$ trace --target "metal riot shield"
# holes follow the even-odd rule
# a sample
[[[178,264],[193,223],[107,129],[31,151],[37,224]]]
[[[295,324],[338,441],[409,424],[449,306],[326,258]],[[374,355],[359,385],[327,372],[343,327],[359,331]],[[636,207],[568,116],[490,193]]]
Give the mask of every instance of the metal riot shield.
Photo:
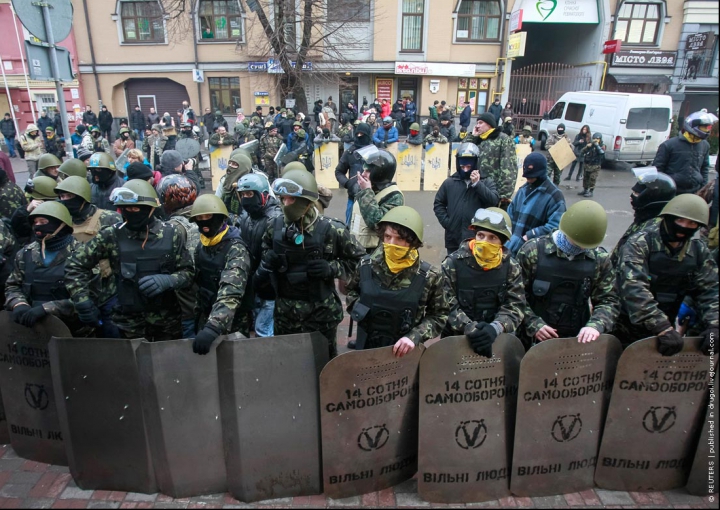
[[[287,147],[285,143],[284,142],[281,146],[273,159],[275,163],[279,166],[282,164],[282,158],[284,158],[288,153],[289,152]]]
[[[631,344],[623,353],[617,371],[595,474],[595,484],[604,489],[630,491],[661,491],[685,486],[702,424],[709,379],[709,359],[699,351],[701,338],[684,338],[684,349],[674,356],[664,357],[656,351],[657,337],[652,337]]]
[[[393,347],[389,347],[345,353],[331,361],[320,376],[323,472],[325,495],[337,499],[377,491],[393,486],[412,477],[417,470],[418,374],[419,362],[425,348],[421,344],[400,359],[393,355]]]
[[[707,409],[702,431],[700,435],[696,452],[686,487],[689,493],[698,496],[704,496],[717,493],[718,489],[717,483],[709,483],[709,474],[711,469],[716,472],[714,447],[711,449],[711,442],[715,444],[713,440],[715,436],[714,431],[711,438],[711,425],[714,429],[715,420],[713,411],[709,405],[704,405]]]
[[[420,191],[421,181],[423,151],[422,146],[403,143],[398,145],[398,151],[396,157],[397,168],[395,178],[398,185],[403,191]]]
[[[125,166],[128,162],[127,154],[132,149],[125,149],[115,160],[115,168],[123,174],[126,174],[126,170]]]
[[[427,145],[424,155],[424,190],[428,190],[437,191],[444,181],[447,179],[449,170],[448,166],[450,147],[450,143],[435,143]]]
[[[512,452],[514,421],[520,363],[524,350],[520,341],[512,335],[503,334],[493,343],[493,358],[487,358],[474,353],[465,336],[457,336],[443,339],[428,348],[420,362],[420,393],[418,491],[423,500],[435,503],[458,503],[487,501],[509,496],[510,463]]]
[[[327,340],[319,333],[307,333],[266,338],[238,339],[227,339],[218,346],[217,354],[222,423],[229,491],[234,497],[245,502],[322,493],[320,446],[319,393],[318,376],[328,360]]]
[[[338,165],[339,161],[339,146],[338,142],[327,142],[321,144],[316,148],[314,153],[315,177],[318,185],[324,186],[330,189],[339,189],[339,184],[335,176],[335,169]]]
[[[0,330],[4,331],[0,338],[0,383],[11,444],[16,453],[21,457],[39,462],[62,465],[68,464],[55,398],[48,345],[52,336],[71,336],[68,327],[57,317],[47,316],[31,329],[13,322],[11,313],[2,310],[0,314]]]
[[[581,491],[593,487],[593,477],[602,430],[617,363],[621,353],[621,344],[613,335],[602,335],[591,343],[579,343],[577,338],[551,339],[538,344],[527,353],[521,363],[511,481],[510,487],[512,494],[520,496],[546,496]]]
[[[79,487],[86,490],[96,489],[148,493],[158,492],[147,438],[135,352],[142,340],[67,338],[54,338],[50,341],[50,355],[53,380],[56,390],[56,401],[71,474]]]
[[[137,351],[139,374],[149,441],[158,487],[162,493],[178,498],[225,492],[227,487],[222,437],[216,351],[219,340],[215,342],[208,355],[200,356],[192,352],[192,340],[176,340],[152,343],[143,341]]]
[[[200,145],[198,141],[192,138],[182,138],[184,139],[177,140],[175,149],[179,152],[183,160],[187,160],[196,156],[200,151]]]

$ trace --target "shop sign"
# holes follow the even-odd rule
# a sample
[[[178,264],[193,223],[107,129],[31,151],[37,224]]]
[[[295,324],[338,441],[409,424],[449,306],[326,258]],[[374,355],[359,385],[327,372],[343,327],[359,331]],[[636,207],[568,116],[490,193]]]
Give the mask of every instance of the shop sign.
[[[471,77],[475,76],[475,64],[430,63],[426,62],[395,62],[395,74],[412,75],[441,76],[449,76],[453,77],[466,76]]]
[[[612,66],[623,67],[669,68],[675,67],[677,56],[677,51],[634,50],[622,51],[613,54]]]

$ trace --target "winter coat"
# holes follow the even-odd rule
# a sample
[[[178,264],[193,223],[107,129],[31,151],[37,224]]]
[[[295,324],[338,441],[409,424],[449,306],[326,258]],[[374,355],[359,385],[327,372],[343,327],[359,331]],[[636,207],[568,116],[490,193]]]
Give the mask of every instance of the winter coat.
[[[53,126],[55,130],[56,135],[59,137],[64,137],[64,132],[62,124],[62,120],[60,114],[56,114],[53,120]]]
[[[465,107],[461,113],[459,118],[459,122],[460,126],[468,127],[471,121],[471,108],[469,105]]]
[[[41,134],[45,137],[45,131],[47,127],[54,127],[53,119],[46,115],[45,117],[41,115],[37,121],[37,126]]]
[[[113,116],[111,112],[106,110],[101,110],[98,119],[99,126],[101,130],[105,131],[111,129],[113,122]]]
[[[7,138],[11,138],[16,136],[16,131],[14,123],[12,119],[7,120],[3,119],[4,120],[0,120],[0,132],[3,136]]]
[[[500,104],[492,103],[494,104],[491,104],[488,110],[489,113],[495,116],[496,121],[499,125],[499,120],[500,120],[503,108]]]
[[[391,115],[393,108],[391,104],[387,103],[386,103],[381,106],[380,113],[380,118],[382,119],[386,117]]]
[[[82,117],[83,123],[89,126],[94,126],[98,125],[98,118],[96,114],[91,111],[87,111],[83,113]]]
[[[147,125],[151,127],[155,124],[159,124],[160,120],[160,116],[156,113],[149,113],[147,117]]]
[[[34,139],[28,133],[35,131],[39,131],[38,127],[34,124],[29,124],[24,134],[19,139],[22,148],[25,153],[25,160],[34,161],[39,159],[44,152],[44,143],[42,135],[38,134]]]
[[[404,118],[405,116],[405,110],[404,106],[401,102],[397,102],[392,105],[392,110],[391,117],[395,120],[400,120]]]
[[[416,105],[413,101],[409,101],[405,106],[405,118],[407,122],[415,122],[415,117],[417,113],[417,109]]]
[[[511,238],[505,245],[515,256],[524,243],[523,236],[527,236],[528,240],[548,234],[558,228],[561,217],[566,210],[565,200],[563,194],[553,183],[551,179],[547,178],[539,183],[527,183],[520,188],[510,204],[507,211],[511,219],[513,234]]]
[[[709,166],[709,143],[705,140],[695,143],[691,143],[681,134],[666,141],[660,145],[652,164],[661,172],[668,174],[675,180],[677,187],[677,194],[694,193],[708,182]]]
[[[459,173],[455,172],[452,176],[445,180],[436,194],[433,209],[436,217],[445,231],[445,246],[449,253],[456,251],[463,240],[475,236],[474,232],[466,228],[470,225],[476,211],[480,208],[494,207],[498,204],[499,198],[494,181],[490,178],[481,179],[476,185],[472,186],[469,180],[463,179]]]
[[[145,115],[141,112],[143,111],[135,110],[130,114],[130,129],[144,131],[146,125]]]
[[[388,131],[383,127],[376,130],[373,136],[373,142],[377,144],[383,144],[381,143],[389,144],[398,141],[399,137],[398,131],[396,127],[392,126]]]

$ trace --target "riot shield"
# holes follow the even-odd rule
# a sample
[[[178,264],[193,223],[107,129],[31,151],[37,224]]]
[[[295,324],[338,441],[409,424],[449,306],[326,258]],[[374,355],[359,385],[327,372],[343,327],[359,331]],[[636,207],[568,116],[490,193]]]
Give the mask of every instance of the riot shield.
[[[16,453],[21,457],[39,462],[62,465],[68,464],[55,398],[48,345],[52,336],[70,336],[70,332],[66,325],[58,318],[50,315],[31,328],[13,322],[11,313],[2,310],[0,314],[0,330],[4,331],[0,338],[0,383],[11,444]]]
[[[521,365],[511,483],[511,492],[518,496],[543,496],[582,491],[593,487],[593,476],[603,425],[621,346],[619,341],[612,335],[602,335],[591,343],[579,343],[577,338],[550,339],[535,346],[523,357]]]
[[[234,497],[245,502],[322,493],[318,377],[328,360],[327,340],[319,333],[306,333],[266,338],[225,340],[218,347],[217,353],[222,423],[229,491]]]
[[[315,150],[315,175],[317,183],[330,189],[339,189],[339,184],[335,176],[335,169],[339,162],[339,146],[338,142],[326,142],[319,145]]]
[[[212,182],[212,189],[216,190],[223,176],[225,176],[228,165],[228,161],[232,150],[232,146],[223,146],[219,147],[212,147],[212,151],[210,153],[210,162]]]
[[[420,187],[422,160],[423,151],[421,146],[402,143],[398,145],[398,152],[396,158],[396,170],[395,179],[399,187],[404,191],[420,191]]]
[[[147,438],[135,352],[142,340],[67,338],[53,338],[50,343],[50,357],[61,428],[65,442],[71,475],[79,487],[86,490],[96,489],[148,493],[158,492]]]
[[[674,356],[664,357],[656,351],[657,337],[652,337],[631,344],[624,352],[618,365],[595,474],[595,484],[604,489],[630,491],[660,491],[685,486],[705,411],[704,407],[709,382],[709,359],[699,351],[701,338],[684,338],[684,349]]]
[[[3,402],[0,393],[0,444],[10,444],[10,438],[8,424]]]
[[[320,376],[323,472],[325,495],[337,499],[382,490],[412,477],[417,470],[418,372],[419,362],[425,348],[421,345],[401,358],[394,357],[391,347],[344,353],[330,362]]]
[[[219,340],[215,342],[208,355],[202,356],[192,353],[192,340],[176,340],[155,343],[143,342],[137,350],[139,374],[148,435],[158,487],[162,493],[178,498],[226,492],[226,479],[220,413],[216,351]]]
[[[464,335],[442,339],[428,348],[420,362],[420,391],[418,491],[423,500],[435,503],[457,503],[486,501],[510,496],[509,485],[515,410],[520,364],[524,349],[520,341],[512,335],[503,334],[493,343],[493,358],[488,358],[475,354]]]
[[[709,483],[709,472],[715,466],[715,459],[714,448],[710,447],[716,434],[711,435],[711,425],[714,430],[714,416],[710,406],[706,404],[706,414],[702,431],[700,435],[694,459],[686,487],[689,493],[694,495],[701,496],[717,493],[718,488],[716,483]]]
[[[200,145],[198,141],[192,138],[182,138],[184,139],[177,140],[175,149],[179,152],[183,160],[187,160],[196,156],[200,151]]]
[[[132,149],[125,149],[115,160],[115,168],[123,174],[126,174],[126,170],[125,166],[128,162],[127,154]]]
[[[427,146],[425,150],[424,163],[424,190],[437,191],[442,184],[448,177],[448,165],[450,148],[450,144],[446,143],[435,143]]]

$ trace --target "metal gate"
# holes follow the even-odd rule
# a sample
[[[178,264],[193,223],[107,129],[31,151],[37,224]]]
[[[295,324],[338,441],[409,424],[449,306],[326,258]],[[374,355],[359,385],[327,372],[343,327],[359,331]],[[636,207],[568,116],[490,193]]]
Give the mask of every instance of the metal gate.
[[[590,90],[592,79],[590,73],[577,67],[561,63],[550,62],[530,65],[513,71],[510,81],[509,101],[515,114],[515,125],[519,128],[529,123],[535,132],[543,114],[551,109],[554,104],[565,92],[574,91]],[[522,103],[522,98],[526,98],[526,104]]]

